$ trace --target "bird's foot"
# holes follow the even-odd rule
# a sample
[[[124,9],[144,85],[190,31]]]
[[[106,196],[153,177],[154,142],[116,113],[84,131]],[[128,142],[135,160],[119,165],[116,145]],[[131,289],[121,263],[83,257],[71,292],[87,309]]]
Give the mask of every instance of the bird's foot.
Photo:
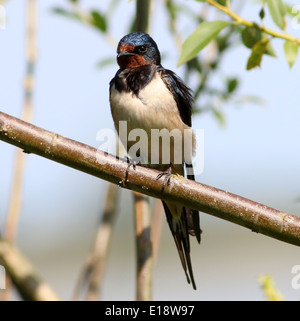
[[[165,177],[162,188],[162,192],[164,192],[165,187],[170,185],[171,178],[172,174],[172,164],[170,164],[169,168],[165,171],[162,172],[157,175],[156,180],[159,180],[162,176],[166,176]]]
[[[131,166],[134,170],[136,170],[136,166],[140,161],[140,157],[138,157],[131,159],[127,156],[125,156],[125,159],[128,164],[125,174],[125,178],[119,182],[120,187],[121,186],[125,186],[127,184],[128,180],[129,172]]]

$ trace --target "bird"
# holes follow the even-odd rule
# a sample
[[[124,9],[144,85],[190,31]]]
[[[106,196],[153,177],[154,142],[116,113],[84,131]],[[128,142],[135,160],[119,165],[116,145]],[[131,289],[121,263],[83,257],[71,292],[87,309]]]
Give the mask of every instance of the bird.
[[[192,91],[175,72],[164,68],[161,64],[161,56],[157,44],[150,35],[144,32],[133,32],[124,36],[118,43],[116,58],[119,68],[109,85],[109,98],[112,117],[120,139],[131,159],[137,159],[145,166],[161,171],[157,179],[165,176],[162,191],[169,185],[172,174],[184,176],[184,165],[189,179],[195,180],[192,161],[195,145],[195,137],[191,128],[192,124],[191,117],[193,100]],[[195,236],[199,244],[201,239],[199,212],[185,207],[179,203],[162,200],[163,206],[168,224],[175,242],[186,278],[188,283],[192,283],[192,287],[196,290],[196,285],[190,255],[190,241],[189,236]],[[155,130],[174,132],[182,134],[186,133],[191,143],[185,145],[183,140],[178,142],[175,137],[171,137],[168,141],[164,141],[163,137],[158,140],[153,139]],[[147,135],[138,150],[134,148],[134,141],[128,139],[130,132],[135,130],[141,130]],[[169,151],[169,163],[164,162],[162,154],[165,150]],[[126,132],[120,130],[120,122],[126,122]],[[175,156],[177,151],[182,158],[180,162],[176,162]],[[133,161],[134,167],[137,162]],[[152,161],[153,157],[157,161]]]

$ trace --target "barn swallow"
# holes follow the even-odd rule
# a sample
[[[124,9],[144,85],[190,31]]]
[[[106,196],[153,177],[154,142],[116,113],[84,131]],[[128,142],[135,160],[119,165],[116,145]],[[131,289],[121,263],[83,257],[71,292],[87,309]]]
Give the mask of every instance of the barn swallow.
[[[110,83],[110,103],[113,120],[120,139],[131,158],[147,159],[147,165],[160,171],[158,178],[166,175],[163,187],[170,182],[171,173],[184,176],[184,164],[187,171],[187,178],[195,180],[191,160],[195,143],[194,135],[191,129],[191,114],[193,99],[191,91],[177,75],[170,70],[164,68],[161,64],[160,52],[156,43],[148,34],[141,32],[133,32],[123,37],[119,42],[117,49],[117,62],[120,68]],[[189,235],[195,236],[199,244],[201,231],[199,223],[199,212],[186,208],[178,203],[162,200],[168,224],[172,233],[188,283],[192,282],[192,286],[196,290],[190,255],[190,246]],[[190,133],[192,147],[184,147],[183,140],[177,146],[174,139],[169,140],[169,147],[163,139],[155,142],[156,146],[150,145],[155,143],[150,139],[154,129],[160,130],[166,129],[170,132],[176,128],[181,134]],[[146,141],[148,148],[139,150],[138,154],[130,155],[130,148],[134,143],[127,138],[130,131],[138,128],[143,129],[147,134],[148,140]],[[170,151],[170,162],[166,165],[162,160],[162,151],[166,149]],[[120,133],[119,126],[120,121],[127,121],[127,131],[125,135]],[[180,163],[174,162],[174,153],[180,148],[183,157]],[[154,151],[158,151],[158,162],[152,163],[149,158]]]

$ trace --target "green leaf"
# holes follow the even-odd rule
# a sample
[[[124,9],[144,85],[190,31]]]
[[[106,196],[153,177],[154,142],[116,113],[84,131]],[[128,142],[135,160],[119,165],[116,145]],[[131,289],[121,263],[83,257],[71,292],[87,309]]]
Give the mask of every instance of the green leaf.
[[[267,0],[268,7],[272,18],[274,22],[277,26],[283,30],[285,29],[286,24],[284,18],[286,11],[285,5],[283,4],[282,0]]]
[[[99,68],[103,68],[113,64],[114,62],[115,64],[115,59],[116,61],[115,57],[110,57],[112,56],[105,58],[104,58],[99,61],[96,66]]]
[[[273,57],[277,57],[276,53],[270,41],[269,41],[267,45],[267,47],[265,53],[266,54]],[[267,34],[263,33],[262,36],[263,39],[268,39],[268,38]]]
[[[215,109],[212,109],[213,114],[218,122],[220,127],[224,127],[223,128],[226,126],[226,119],[224,114],[220,111],[214,108]]]
[[[91,10],[91,14],[93,21],[92,19],[92,24],[98,29],[103,32],[105,32],[107,29],[106,19],[105,18],[100,12],[93,10],[92,12]]]
[[[252,49],[255,44],[262,39],[262,31],[255,27],[246,27],[242,30],[241,35],[243,44],[248,48]]]
[[[53,10],[52,11],[57,14],[59,14],[68,18],[74,19],[77,20],[82,20],[80,16],[77,14],[73,13],[61,8],[53,8]]]
[[[265,16],[265,11],[263,6],[259,12],[259,16],[261,20],[263,20]]]
[[[266,37],[268,36],[256,27],[246,27],[242,30],[241,35],[243,44],[248,48],[252,49],[254,45],[262,39],[268,38]],[[270,42],[269,42],[266,49],[265,54],[269,55],[273,57],[277,57],[273,47]]]
[[[218,3],[223,6],[226,6],[226,0],[217,0],[217,4]]]
[[[222,21],[214,21],[210,22],[205,22],[201,23],[197,29],[187,38],[183,44],[179,60],[177,65],[179,66],[193,58],[213,39],[220,33],[220,31],[230,24],[230,22]]]
[[[252,51],[247,63],[247,70],[250,70],[258,66],[260,67],[261,62],[263,54],[266,52],[266,49],[269,43],[269,39],[268,38],[264,38],[258,42],[253,46]]]
[[[237,78],[231,78],[227,79],[227,93],[231,93],[235,91],[237,88],[239,83]]]
[[[298,44],[294,43],[295,42],[289,41],[288,40],[284,42],[284,51],[286,60],[288,63],[291,69],[297,59],[298,55]]]

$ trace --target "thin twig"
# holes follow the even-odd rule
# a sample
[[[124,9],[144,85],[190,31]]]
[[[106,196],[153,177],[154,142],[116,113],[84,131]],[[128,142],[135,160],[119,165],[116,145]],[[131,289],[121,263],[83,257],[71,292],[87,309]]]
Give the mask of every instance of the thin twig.
[[[294,245],[300,246],[300,218],[228,192],[175,175],[173,175],[169,186],[162,193],[162,183],[156,180],[159,171],[137,165],[135,170],[129,172],[128,182],[124,182],[125,174],[128,166],[127,162],[94,148],[30,124],[0,111],[0,139],[25,150],[29,153],[33,153],[113,183],[118,184],[125,188],[154,197],[179,203],[189,208],[201,211],[245,227],[257,232]]]
[[[24,80],[24,100],[22,114],[22,118],[24,121],[31,122],[33,117],[33,101],[32,101],[34,82],[34,73],[37,51],[36,46],[37,12],[37,4],[36,0],[27,0],[26,9],[26,54],[27,68]],[[25,158],[26,155],[18,149],[16,152],[15,163],[15,168],[11,195],[4,236],[8,240],[12,242],[15,238],[18,220],[21,209],[23,178],[24,174]]]
[[[75,289],[73,297],[73,300],[78,300],[80,292],[82,289],[86,280],[87,286],[87,290],[86,299],[90,301],[99,300],[99,290],[104,273],[106,265],[109,246],[111,242],[112,231],[113,231],[117,212],[116,207],[118,195],[118,186],[109,183],[105,206],[100,225],[99,226],[93,246],[92,251],[89,253],[84,265]]]
[[[138,0],[140,1],[136,1],[136,31],[139,31],[148,32],[149,25],[150,9],[151,1],[149,0]]]
[[[37,27],[37,0],[27,0],[26,7],[26,43],[25,47],[26,49],[25,53],[27,66],[24,81],[24,99],[22,111],[22,119],[28,122],[31,122],[33,117],[33,100],[32,100],[34,84],[34,73],[37,54],[37,43],[36,39]],[[15,241],[18,223],[22,205],[22,194],[26,156],[20,149],[16,149],[14,171],[9,204],[5,228],[4,231],[4,238],[11,242]],[[10,295],[10,281],[7,277],[7,287],[2,296],[2,300],[8,300]]]
[[[10,243],[6,241],[0,239],[0,264],[4,266],[6,272],[10,277],[14,285],[23,299],[33,301],[59,301],[59,298],[49,286],[47,283],[45,283],[37,272],[24,256],[19,252],[17,248]],[[7,290],[3,290],[4,293]]]
[[[148,301],[152,300],[152,282],[153,272],[152,268],[153,264],[152,247],[150,235],[150,226],[151,228],[149,197],[139,193],[134,192],[135,208],[135,226],[136,236],[137,268],[136,301]]]
[[[152,285],[153,273],[152,264],[153,266],[152,247],[150,234],[151,226],[151,215],[149,198],[141,193],[133,192],[135,208],[135,223],[136,245],[136,262],[137,266],[136,290],[136,299],[139,301],[148,301],[152,300]],[[148,32],[150,15],[150,10],[151,0],[140,0],[136,2],[136,23],[135,27],[136,31]]]
[[[153,260],[153,266],[155,266],[157,259],[159,246],[161,237],[162,225],[162,220],[164,212],[163,206],[161,200],[157,199],[155,199],[153,210],[152,218],[151,239],[152,244]]]

